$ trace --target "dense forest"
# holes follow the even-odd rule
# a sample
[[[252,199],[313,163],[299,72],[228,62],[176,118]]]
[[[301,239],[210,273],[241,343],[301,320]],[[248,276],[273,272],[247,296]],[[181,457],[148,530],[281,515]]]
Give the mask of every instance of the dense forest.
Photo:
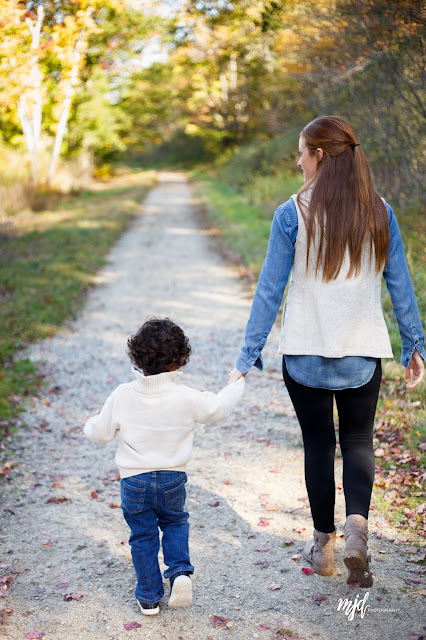
[[[231,160],[243,150],[248,170],[273,175],[294,165],[296,135],[307,121],[320,114],[338,113],[352,121],[372,165],[378,188],[400,201],[419,199],[424,140],[421,127],[424,121],[424,9],[421,0],[219,0],[145,3],[128,0],[0,0],[0,19],[2,34],[0,41],[0,145],[3,158],[0,169],[3,208],[9,213],[30,201],[37,189],[50,185],[66,189],[77,188],[91,174],[129,153],[147,162],[190,163]],[[159,43],[164,55],[159,62],[140,61],[152,41]]]

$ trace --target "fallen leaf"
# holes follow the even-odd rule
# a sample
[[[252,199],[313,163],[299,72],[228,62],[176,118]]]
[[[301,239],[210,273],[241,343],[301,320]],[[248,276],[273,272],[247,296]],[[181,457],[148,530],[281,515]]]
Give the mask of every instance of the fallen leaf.
[[[314,602],[321,602],[327,599],[327,598],[328,597],[323,594],[317,593],[312,596]]]
[[[49,503],[53,503],[57,504],[62,503],[69,500],[65,497],[57,497],[55,496],[50,498],[45,502]]]
[[[74,593],[65,594],[64,597],[64,601],[78,600],[76,601],[78,601],[82,599],[85,595],[84,593],[76,592],[72,592]]]
[[[110,503],[109,506],[109,508],[121,508],[121,505],[117,503]]]
[[[216,500],[218,501],[215,501],[211,503],[209,503],[209,506],[214,507],[218,507],[220,505],[220,501]]]
[[[270,629],[270,626],[266,624],[260,624],[256,626],[257,631],[258,630],[265,631]]]
[[[259,521],[258,525],[261,526],[265,527],[270,525],[269,519],[270,521],[272,518],[261,517]]]
[[[92,491],[90,495],[91,498],[93,499],[97,499],[99,498],[99,494],[95,491]]]
[[[268,552],[270,551],[270,547],[268,546],[262,546],[264,547],[260,547],[255,550],[257,552]]]
[[[270,565],[270,563],[266,561],[260,561],[262,560],[254,562],[254,565],[258,565],[259,566],[263,569],[265,569],[269,567]]]
[[[312,569],[303,567],[302,569],[301,569],[304,574],[307,575],[312,575],[314,573]]]
[[[302,559],[302,555],[300,554],[296,554],[292,556],[291,559],[292,560],[296,562],[298,562]]]
[[[269,585],[268,589],[272,591],[283,589],[282,588],[283,585],[278,583],[271,583],[273,584]]]
[[[123,627],[127,630],[138,629],[136,628],[141,628],[142,626],[141,624],[135,621],[131,621],[133,622],[123,623]]]
[[[211,616],[211,623],[213,627],[217,627],[226,628],[227,625],[230,621],[230,619],[219,616],[215,615]]]
[[[421,584],[421,578],[413,577],[406,577],[408,578],[404,578],[404,580],[407,584],[412,585],[416,585]]]
[[[376,534],[376,538],[379,539],[381,539],[383,534],[381,530],[377,530]]]
[[[44,633],[40,631],[32,631],[25,634],[25,638],[28,640],[42,640],[43,636],[44,638]]]
[[[61,583],[60,583],[56,585],[58,589],[64,589],[68,587],[69,585],[69,583],[65,582]]]

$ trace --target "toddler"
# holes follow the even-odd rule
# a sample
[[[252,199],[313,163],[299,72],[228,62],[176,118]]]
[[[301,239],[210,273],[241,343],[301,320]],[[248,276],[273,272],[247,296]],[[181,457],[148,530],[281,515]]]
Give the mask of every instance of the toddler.
[[[134,381],[119,385],[107,399],[100,413],[87,421],[84,430],[87,437],[103,444],[118,437],[118,449],[115,460],[119,468],[121,480],[121,504],[124,517],[131,530],[129,541],[137,580],[135,595],[143,615],[156,615],[159,611],[159,602],[165,593],[158,561],[160,543],[158,527],[162,532],[163,562],[168,566],[163,576],[170,581],[169,607],[188,606],[192,601],[192,583],[190,577],[194,570],[190,561],[188,538],[189,531],[188,514],[184,509],[185,501],[186,466],[191,456],[195,423],[214,423],[226,418],[232,411],[243,394],[245,381],[241,378],[223,389],[217,394],[199,391],[176,381],[182,367],[188,362],[191,352],[190,344],[182,329],[167,318],[161,319],[154,318],[147,321],[128,341],[128,353],[133,363]]]

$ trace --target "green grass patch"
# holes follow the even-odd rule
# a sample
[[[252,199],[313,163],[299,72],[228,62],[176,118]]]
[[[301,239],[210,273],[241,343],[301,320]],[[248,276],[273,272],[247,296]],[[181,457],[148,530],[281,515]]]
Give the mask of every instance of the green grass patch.
[[[266,252],[274,210],[284,200],[276,197],[268,212],[257,203],[250,202],[249,197],[229,184],[220,181],[208,171],[196,170],[191,173],[191,177],[198,195],[212,225],[218,227],[226,242],[237,260],[250,270],[256,278],[259,274]],[[297,176],[289,172],[280,182],[280,188],[284,189],[290,195],[300,187],[300,181]]]
[[[1,365],[0,386],[0,433],[6,434],[13,429],[25,397],[36,392],[42,382],[32,362],[18,359],[20,351],[31,342],[51,336],[66,319],[74,316],[79,309],[96,272],[105,263],[105,257],[112,245],[138,213],[143,199],[155,180],[155,172],[140,172],[120,176],[105,184],[98,184],[91,190],[58,205],[52,209],[35,213],[27,211],[10,218],[0,228],[0,252],[2,256],[0,267],[0,361]]]

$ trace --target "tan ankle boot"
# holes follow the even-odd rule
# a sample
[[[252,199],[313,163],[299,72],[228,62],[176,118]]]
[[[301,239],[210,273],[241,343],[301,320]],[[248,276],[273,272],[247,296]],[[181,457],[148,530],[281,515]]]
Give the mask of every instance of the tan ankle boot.
[[[311,563],[314,571],[319,575],[326,576],[332,575],[334,570],[334,548],[336,536],[336,531],[328,534],[317,531],[314,528],[313,536],[315,537],[306,543],[302,552],[304,559]]]
[[[353,586],[357,586],[365,588],[373,586],[373,579],[370,571],[369,564],[370,558],[368,554],[367,542],[368,538],[368,520],[359,514],[352,514],[347,517],[344,530],[345,538],[345,548],[344,563],[348,569],[347,584]]]

